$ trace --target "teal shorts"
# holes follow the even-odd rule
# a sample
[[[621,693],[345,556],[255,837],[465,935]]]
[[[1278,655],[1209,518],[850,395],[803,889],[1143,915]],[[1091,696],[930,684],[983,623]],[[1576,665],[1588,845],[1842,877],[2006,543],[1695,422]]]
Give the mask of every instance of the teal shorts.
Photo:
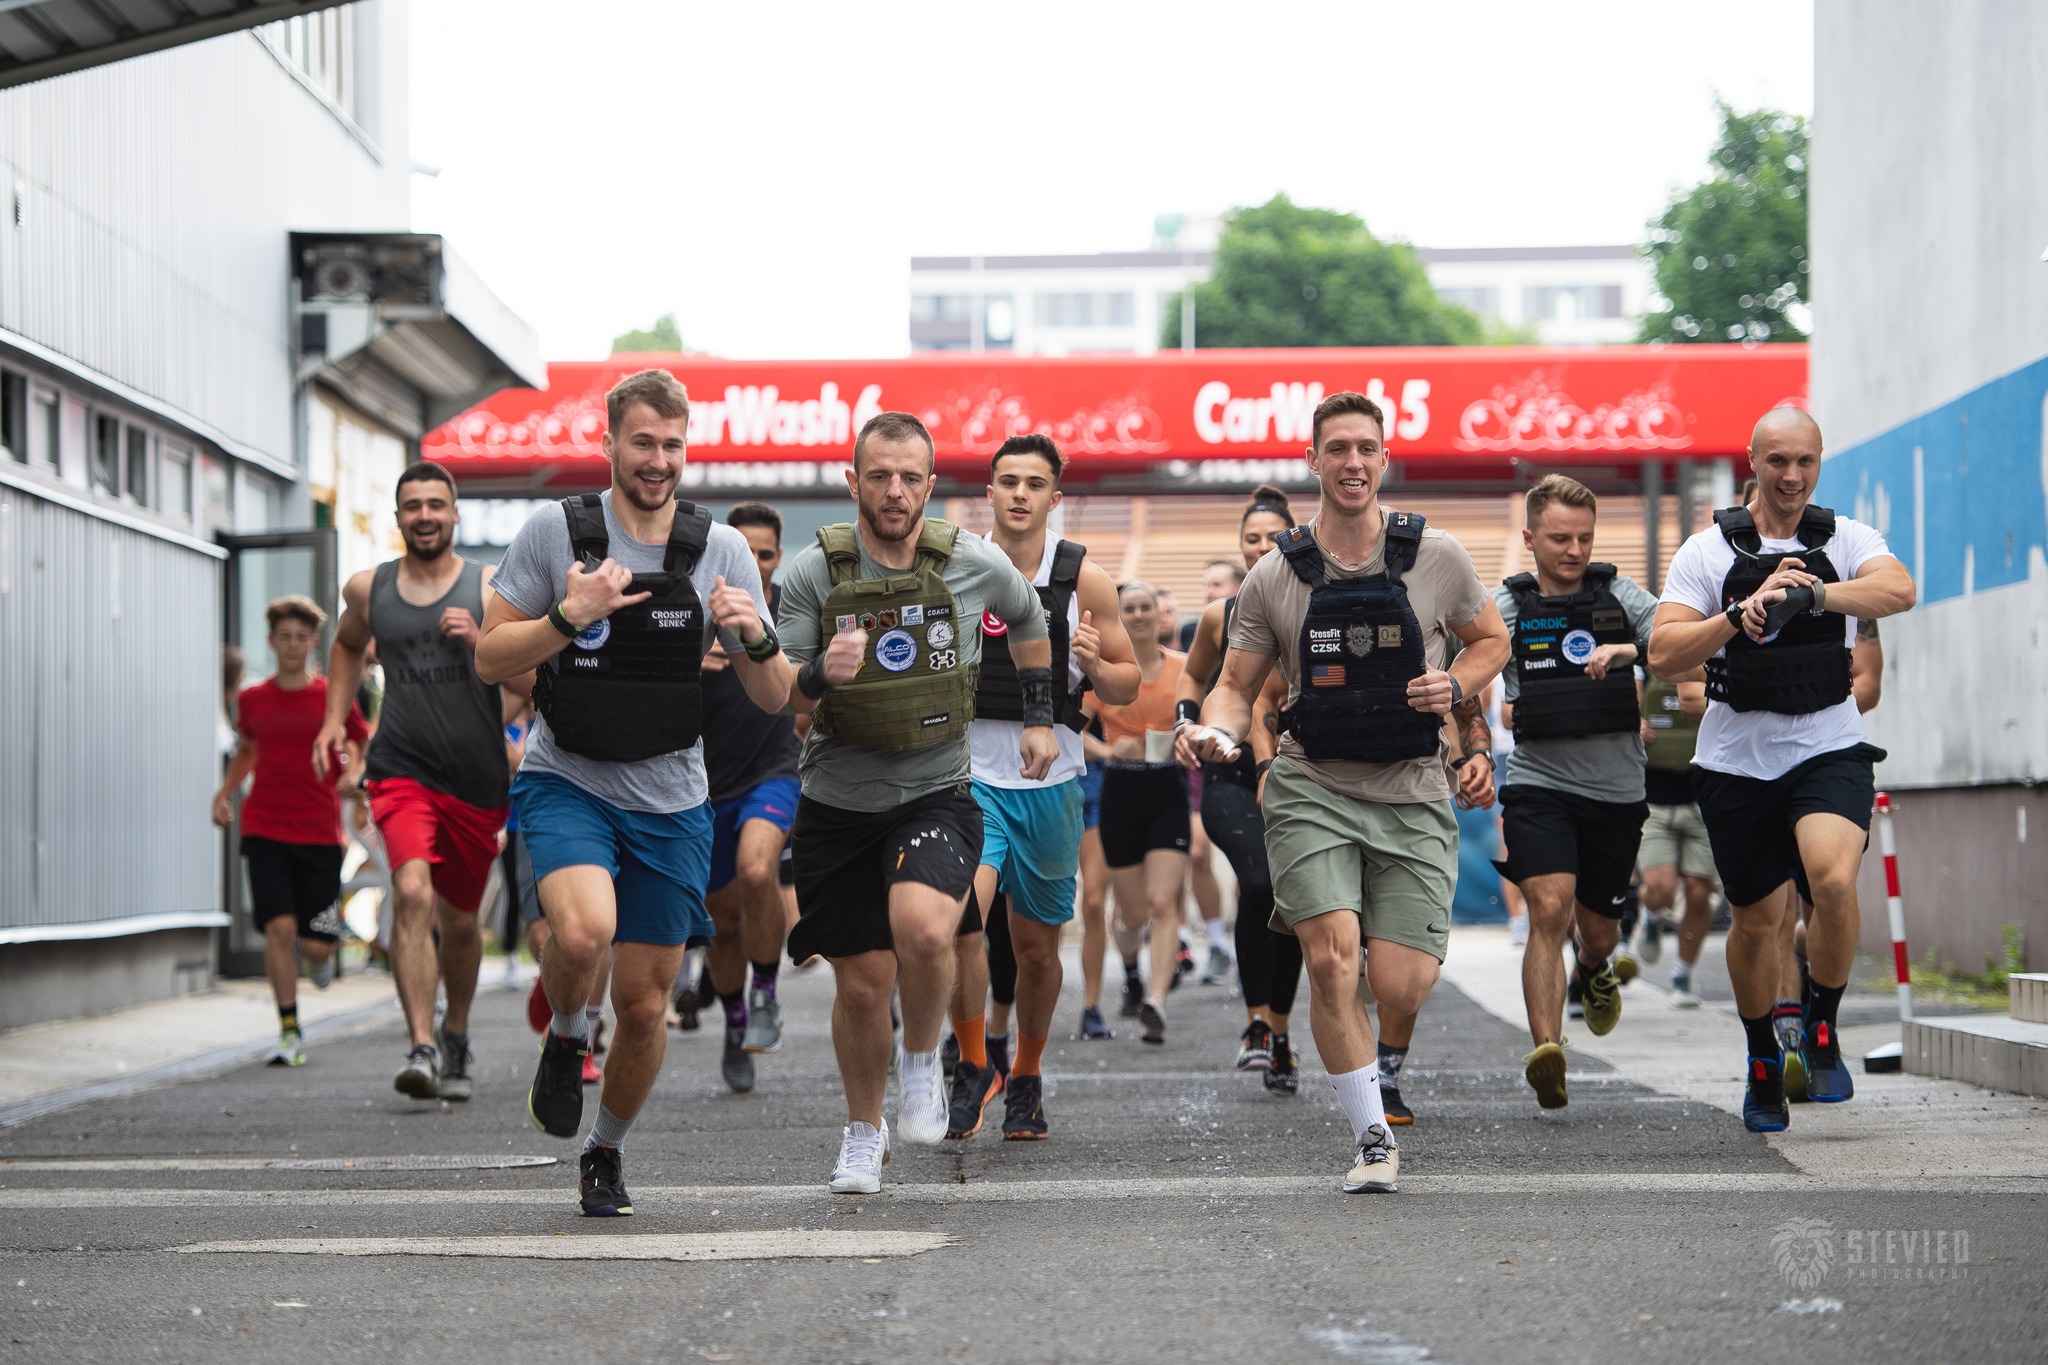
[[[1083,832],[1083,795],[1078,778],[1054,785],[1026,788],[995,787],[977,780],[971,783],[972,794],[983,811],[984,825],[980,864],[999,871],[998,889],[1008,897],[1011,909],[1042,924],[1063,925],[1072,919],[1075,905],[1079,845]]]

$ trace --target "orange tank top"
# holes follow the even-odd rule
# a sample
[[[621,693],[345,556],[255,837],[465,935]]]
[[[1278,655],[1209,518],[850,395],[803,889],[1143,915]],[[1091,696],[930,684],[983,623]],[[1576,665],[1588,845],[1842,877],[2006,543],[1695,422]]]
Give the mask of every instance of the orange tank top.
[[[1142,741],[1147,730],[1169,731],[1174,728],[1176,691],[1184,669],[1185,655],[1177,651],[1162,650],[1162,661],[1157,677],[1149,682],[1143,682],[1136,700],[1124,706],[1098,706],[1104,738],[1112,745],[1120,738],[1135,738]]]

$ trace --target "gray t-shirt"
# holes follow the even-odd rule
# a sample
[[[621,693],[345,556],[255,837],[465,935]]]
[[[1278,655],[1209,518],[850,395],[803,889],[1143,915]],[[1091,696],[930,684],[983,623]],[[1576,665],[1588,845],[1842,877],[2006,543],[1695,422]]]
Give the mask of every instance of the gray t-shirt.
[[[1507,758],[1504,784],[1561,790],[1605,802],[1630,803],[1644,800],[1646,751],[1637,729],[1625,733],[1519,740]],[[1611,585],[1636,638],[1639,663],[1647,659],[1647,648],[1658,601],[1626,576],[1617,576]],[[1512,634],[1517,618],[1514,596],[1504,585],[1491,590],[1493,598]],[[1512,662],[1502,673],[1505,701],[1511,705],[1518,699],[1518,674]]]
[[[557,748],[545,718],[536,718],[520,770],[553,773],[594,796],[626,810],[653,813],[677,813],[704,803],[708,792],[700,745],[632,764],[592,760]],[[538,618],[563,596],[573,555],[564,509],[556,502],[537,511],[517,533],[489,586],[527,617]],[[763,621],[771,619],[750,545],[738,530],[714,523],[704,552],[690,577],[700,597],[708,599],[719,577],[750,592]],[[612,491],[602,494],[610,557],[634,573],[656,573],[663,569],[667,543],[650,544],[629,538],[612,511]],[[728,650],[737,654],[743,648],[729,630],[720,633]]]
[[[806,737],[800,763],[804,796],[827,805],[853,811],[884,811],[970,779],[970,746],[968,737],[912,751],[888,751],[847,744],[812,729]],[[1045,611],[1033,587],[1002,551],[977,535],[962,531],[942,576],[954,599],[962,667],[978,664],[984,611],[1007,624],[1011,641],[1046,639]],[[827,642],[823,627],[823,608],[832,588],[823,550],[815,541],[782,566],[778,630],[792,663],[801,664],[821,653]],[[904,571],[884,568],[869,556],[864,537],[859,537],[861,578],[883,577]]]

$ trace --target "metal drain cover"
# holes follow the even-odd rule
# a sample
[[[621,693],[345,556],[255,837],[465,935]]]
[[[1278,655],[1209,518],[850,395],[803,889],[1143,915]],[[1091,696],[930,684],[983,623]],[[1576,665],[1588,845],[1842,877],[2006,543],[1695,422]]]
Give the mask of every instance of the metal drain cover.
[[[312,1171],[359,1171],[370,1172],[484,1170],[538,1167],[556,1165],[558,1158],[551,1156],[507,1155],[501,1156],[445,1156],[412,1155],[408,1156],[377,1156],[277,1161],[273,1169]]]

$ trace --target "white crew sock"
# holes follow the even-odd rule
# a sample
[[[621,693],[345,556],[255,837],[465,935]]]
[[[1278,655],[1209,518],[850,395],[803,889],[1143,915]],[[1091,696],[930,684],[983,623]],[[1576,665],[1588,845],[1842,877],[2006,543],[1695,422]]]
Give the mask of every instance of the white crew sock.
[[[1352,1124],[1355,1142],[1363,1141],[1368,1128],[1376,1125],[1387,1132],[1386,1118],[1378,1078],[1378,1070],[1376,1061],[1360,1069],[1345,1073],[1332,1075],[1330,1079],[1342,1106]]]
[[[1229,943],[1226,927],[1222,919],[1204,921],[1209,946],[1212,951],[1228,955]]]

